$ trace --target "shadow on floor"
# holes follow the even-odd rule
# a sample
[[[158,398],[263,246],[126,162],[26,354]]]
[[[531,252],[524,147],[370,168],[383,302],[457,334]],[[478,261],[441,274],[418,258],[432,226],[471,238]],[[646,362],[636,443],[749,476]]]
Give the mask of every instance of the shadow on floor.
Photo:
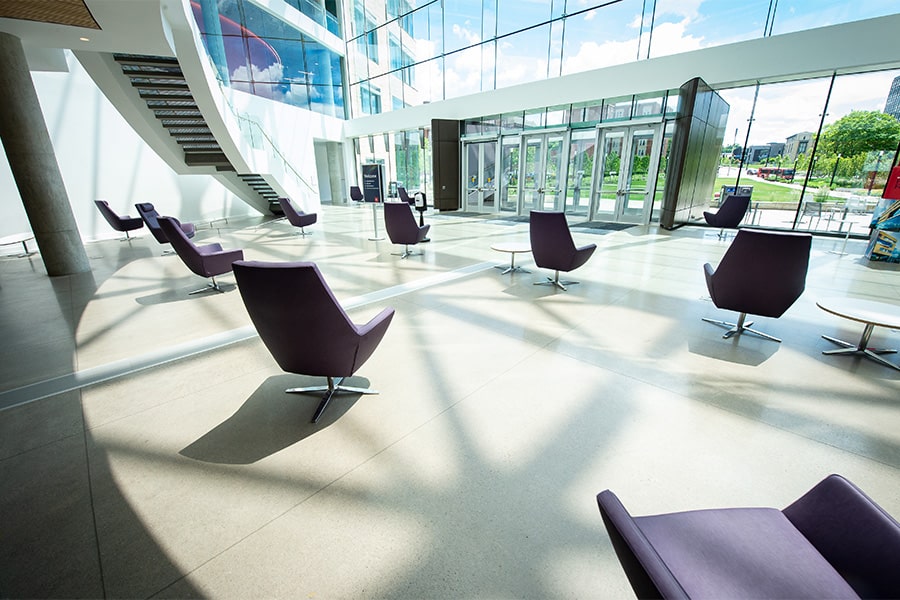
[[[251,464],[278,452],[312,435],[334,423],[350,410],[361,394],[345,393],[335,395],[317,424],[310,422],[322,395],[312,394],[289,394],[284,391],[292,387],[324,385],[324,378],[290,375],[281,375],[268,378],[247,400],[236,413],[181,451],[180,455],[199,461],[222,464]],[[352,377],[345,380],[346,385],[365,388],[370,385],[366,378]]]

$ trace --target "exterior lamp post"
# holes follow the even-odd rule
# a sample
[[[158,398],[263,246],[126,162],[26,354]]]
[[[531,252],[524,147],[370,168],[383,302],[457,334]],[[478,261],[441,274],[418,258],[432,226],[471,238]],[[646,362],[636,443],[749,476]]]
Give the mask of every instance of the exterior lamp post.
[[[870,180],[867,192],[867,195],[871,195],[871,191],[880,168],[880,163],[884,154],[883,150],[878,152],[878,157],[876,163],[875,169],[873,172],[871,180]]]
[[[836,174],[841,156],[840,152],[839,154],[838,152],[836,159],[834,167],[832,172],[830,181],[829,186],[829,188],[833,188],[833,185]]]

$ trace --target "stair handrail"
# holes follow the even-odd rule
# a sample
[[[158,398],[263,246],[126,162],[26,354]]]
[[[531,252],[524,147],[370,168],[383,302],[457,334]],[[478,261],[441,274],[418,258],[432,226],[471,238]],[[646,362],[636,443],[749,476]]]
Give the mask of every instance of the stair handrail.
[[[268,143],[268,147],[275,156],[291,174],[311,192],[317,194],[318,192],[307,180],[300,175],[288,161],[275,142],[256,119],[249,115],[238,110],[232,103],[228,93],[224,90],[227,86],[217,75],[216,80],[221,96],[232,115],[241,125],[245,123],[249,126],[248,132],[243,135],[249,135],[250,147],[266,150],[253,134],[254,130],[258,132],[263,139]],[[241,131],[244,132],[244,127],[240,126]]]

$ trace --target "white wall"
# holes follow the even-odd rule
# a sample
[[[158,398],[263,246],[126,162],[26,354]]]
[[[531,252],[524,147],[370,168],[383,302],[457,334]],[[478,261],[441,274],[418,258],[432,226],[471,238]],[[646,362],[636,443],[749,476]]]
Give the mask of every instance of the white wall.
[[[82,238],[88,240],[120,236],[102,218],[93,203],[95,199],[106,199],[115,212],[136,215],[134,203],[152,202],[160,213],[175,216],[184,221],[202,221],[224,216],[259,214],[208,175],[178,175],[161,160],[137,135],[105,98],[72,55],[66,51],[69,73],[32,72],[32,76],[69,198]],[[0,161],[0,236],[31,230],[17,188],[4,153]]]

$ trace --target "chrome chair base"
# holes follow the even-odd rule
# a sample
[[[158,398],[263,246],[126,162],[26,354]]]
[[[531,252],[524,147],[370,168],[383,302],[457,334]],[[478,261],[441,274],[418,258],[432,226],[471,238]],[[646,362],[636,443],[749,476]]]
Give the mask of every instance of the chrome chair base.
[[[737,323],[707,318],[702,318],[703,321],[730,329],[723,335],[723,339],[727,339],[735,335],[739,335],[743,333],[750,333],[775,342],[781,343],[781,339],[751,328],[753,321],[745,322],[746,313],[741,313]]]
[[[215,291],[219,293],[223,293],[226,291],[221,288],[215,278],[211,277],[209,282],[206,287],[195,290],[188,293],[188,295],[192,295],[211,291]]]
[[[315,386],[296,388],[291,388],[284,391],[287,393],[296,393],[305,394],[326,392],[323,397],[312,418],[311,423],[317,423],[333,396],[338,393],[354,393],[366,395],[376,395],[380,393],[377,390],[341,385],[345,377],[334,378],[329,376],[327,379],[327,385],[323,386]]]
[[[555,277],[547,277],[546,281],[534,282],[534,285],[544,285],[555,286],[563,291],[567,291],[566,285],[570,285],[579,284],[579,281],[560,281],[559,276],[559,271],[556,270]]]
[[[419,252],[412,251],[409,249],[409,245],[405,245],[404,251],[401,253],[392,253],[392,255],[398,256],[402,259],[405,259],[411,256],[423,255],[425,253],[421,251]]]

